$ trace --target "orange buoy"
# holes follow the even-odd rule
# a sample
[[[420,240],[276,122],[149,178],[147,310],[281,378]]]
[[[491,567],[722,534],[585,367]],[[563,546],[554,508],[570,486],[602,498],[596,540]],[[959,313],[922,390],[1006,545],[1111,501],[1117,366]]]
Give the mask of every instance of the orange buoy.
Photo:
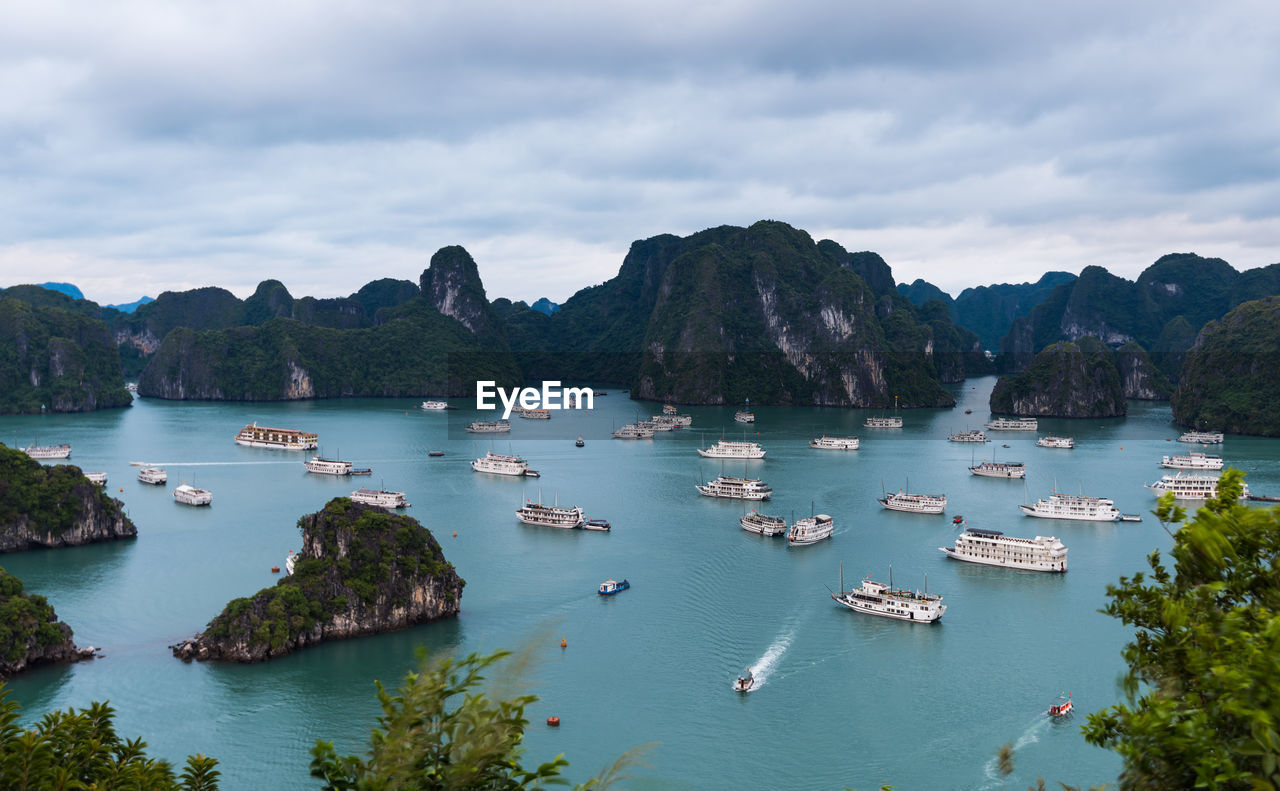
[[[560,718],[556,716],[552,716],[547,718],[547,725],[551,727],[558,727],[560,724]]]
[[[567,642],[565,638],[562,638],[560,645],[561,648],[566,648],[567,646]]]
[[[119,490],[121,492],[123,492],[123,488],[121,486]]]
[[[454,536],[452,537],[457,537],[458,534],[455,530],[452,535]]]
[[[272,566],[274,567],[271,567],[271,572],[274,573],[279,573],[280,571],[280,567],[276,566]]]

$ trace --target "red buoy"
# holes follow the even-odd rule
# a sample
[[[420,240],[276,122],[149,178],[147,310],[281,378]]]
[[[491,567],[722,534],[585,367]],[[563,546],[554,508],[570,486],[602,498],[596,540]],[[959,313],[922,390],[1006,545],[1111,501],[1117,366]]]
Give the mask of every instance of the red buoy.
[[[560,718],[556,716],[552,716],[547,718],[547,725],[551,727],[558,727],[560,724]]]
[[[567,642],[565,638],[562,638],[560,645],[561,648],[566,648],[567,646]]]

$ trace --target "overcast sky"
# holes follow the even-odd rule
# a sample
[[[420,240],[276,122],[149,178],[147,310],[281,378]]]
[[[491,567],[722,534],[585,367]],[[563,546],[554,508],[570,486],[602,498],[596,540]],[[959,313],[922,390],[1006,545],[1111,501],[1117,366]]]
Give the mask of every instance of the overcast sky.
[[[563,299],[615,274],[632,240],[776,218],[855,250],[879,251],[901,282],[923,277],[954,293],[969,285],[1035,279],[1044,271],[1100,264],[1131,279],[1163,253],[1193,251],[1248,268],[1280,261],[1280,11],[1273,2],[808,2],[379,2],[0,2],[0,284],[65,279],[102,303],[204,285],[222,285],[245,297],[263,277],[280,278],[295,296],[344,296],[377,276],[416,279],[437,248],[460,243],[476,257],[489,297]]]

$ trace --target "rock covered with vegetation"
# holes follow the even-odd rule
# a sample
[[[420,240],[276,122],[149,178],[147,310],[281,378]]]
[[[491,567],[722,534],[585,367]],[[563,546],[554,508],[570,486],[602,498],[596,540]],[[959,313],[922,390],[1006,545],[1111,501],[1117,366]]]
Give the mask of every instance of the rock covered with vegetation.
[[[25,593],[22,580],[0,568],[0,678],[5,678],[34,666],[78,661],[84,655],[74,646],[72,629],[66,624],[59,622],[53,608],[43,596]]]
[[[459,613],[463,582],[429,531],[412,518],[339,498],[332,499],[322,510],[299,519],[303,542],[293,574],[249,598],[234,599],[198,636],[172,647],[175,656],[184,659],[254,662],[274,658],[323,641],[396,630]]]
[[[1181,377],[1171,400],[1174,418],[1180,425],[1243,434],[1280,436],[1280,414],[1275,407],[1280,401],[1280,305],[1280,296],[1243,303],[1218,321],[1206,325],[1183,363]]]
[[[1159,369],[1143,347],[1134,341],[1129,341],[1116,351],[1116,364],[1126,398],[1142,400],[1167,400],[1171,394],[1172,388],[1164,373]]]
[[[106,323],[82,311],[68,308],[77,303],[63,294],[33,286],[20,286],[6,290],[0,301],[0,413],[80,412],[103,408],[130,406],[132,398],[126,388],[119,354]]]
[[[122,502],[108,496],[101,486],[88,480],[77,466],[69,465],[44,466],[23,453],[0,444],[0,553],[36,548],[73,546],[116,539],[137,537],[137,529],[124,513]]]
[[[1124,416],[1127,411],[1124,391],[1112,352],[1095,337],[1083,337],[1078,343],[1062,342],[1051,345],[1035,357],[1030,366],[1020,374],[1000,378],[989,399],[992,412],[1024,416],[1086,418]]]

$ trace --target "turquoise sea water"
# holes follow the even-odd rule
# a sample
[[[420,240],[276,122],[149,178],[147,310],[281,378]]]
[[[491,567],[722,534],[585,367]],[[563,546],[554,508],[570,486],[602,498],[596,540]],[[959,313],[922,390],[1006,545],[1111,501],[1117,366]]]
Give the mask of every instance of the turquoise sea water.
[[[1084,785],[1116,779],[1118,758],[1086,744],[1078,731],[1085,714],[1115,702],[1126,628],[1100,613],[1107,584],[1145,567],[1145,555],[1172,542],[1148,513],[1155,498],[1141,486],[1159,476],[1158,457],[1178,449],[1166,404],[1131,403],[1129,418],[1109,421],[1041,421],[1042,431],[1076,436],[1075,451],[1035,448],[1034,436],[1003,432],[982,448],[943,441],[948,432],[982,425],[992,378],[957,385],[957,409],[906,411],[904,430],[862,429],[865,411],[760,407],[751,433],[769,450],[765,461],[725,463],[724,473],[762,476],[776,492],[765,513],[807,515],[811,504],[837,520],[833,540],[799,549],[740,530],[741,503],[699,497],[692,486],[722,471],[694,450],[720,433],[742,436],[729,408],[690,408],[695,428],[642,441],[596,439],[609,427],[658,410],[611,390],[592,414],[558,413],[548,422],[515,420],[513,433],[493,438],[494,449],[524,455],[543,477],[535,482],[473,473],[467,463],[491,444],[447,430],[473,413],[424,414],[409,400],[354,400],[269,404],[137,402],[132,409],[82,415],[0,418],[0,439],[9,444],[69,442],[82,469],[109,472],[109,492],[123,500],[140,533],[136,541],[5,555],[0,563],[50,600],[83,645],[102,647],[102,660],[32,672],[9,684],[29,720],[42,711],[108,700],[117,708],[120,734],[145,738],[154,754],[177,761],[196,751],[221,759],[225,789],[312,789],[307,752],[317,738],[336,741],[341,751],[362,752],[377,713],[373,680],[393,685],[415,664],[415,647],[464,652],[527,648],[536,660],[527,685],[541,700],[529,709],[528,761],[565,754],[579,782],[633,746],[658,742],[625,787],[645,789],[833,788],[998,789],[992,757],[1000,744],[1014,742],[1018,769],[1008,786],[1024,787],[1038,776]],[[270,569],[300,545],[296,519],[360,485],[384,484],[407,493],[410,514],[432,529],[466,582],[460,617],[393,634],[333,643],[260,665],[183,664],[166,647],[196,632],[230,600],[274,583]],[[1022,536],[1057,534],[1071,550],[1066,576],[998,569],[950,561],[937,549],[954,541],[956,513],[973,525]],[[866,574],[907,586],[944,594],[949,610],[932,627],[860,615],[829,600],[843,562],[847,587]],[[242,448],[231,441],[238,428],[252,421],[319,432],[323,451],[375,469],[371,480],[307,475],[302,454]],[[1141,524],[1091,524],[1028,519],[1015,506],[1048,494],[1055,484],[1063,490],[1112,497],[1121,511],[1145,514]],[[512,515],[524,495],[537,499],[541,495],[613,521],[610,534],[523,527]],[[1280,441],[1230,437],[1220,452],[1263,494],[1280,494]],[[911,490],[946,493],[946,517],[885,512],[874,498],[909,481]],[[972,455],[1027,462],[1028,483],[975,478],[966,472]],[[169,492],[184,480],[215,492],[211,509],[176,506]],[[858,452],[817,451],[805,442],[820,432],[862,436]],[[1062,691],[1074,694],[1076,722],[1048,722],[1044,709]],[[141,485],[130,460],[165,465],[169,486]],[[608,576],[630,579],[632,589],[615,597],[597,597],[595,587]],[[763,684],[747,696],[731,691],[732,680],[749,665]],[[550,714],[562,718],[558,730],[542,724]]]

